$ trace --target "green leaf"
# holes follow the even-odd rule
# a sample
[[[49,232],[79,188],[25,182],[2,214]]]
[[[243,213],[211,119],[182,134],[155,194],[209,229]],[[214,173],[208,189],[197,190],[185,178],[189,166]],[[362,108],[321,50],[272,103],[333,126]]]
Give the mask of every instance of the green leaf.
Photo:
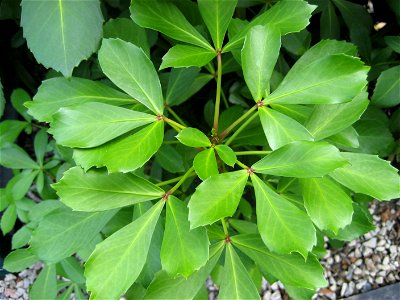
[[[127,95],[99,82],[76,77],[72,77],[68,79],[61,77],[57,77],[43,81],[32,101],[25,103],[25,106],[29,108],[28,113],[41,122],[52,122],[52,115],[58,111],[62,107],[66,107],[89,102],[99,102],[118,106],[137,103],[136,101]]]
[[[23,246],[27,245],[31,237],[32,231],[28,226],[29,225],[26,225],[22,227],[15,232],[12,237],[12,249],[22,248]]]
[[[102,45],[99,51],[99,62],[103,71],[111,81],[128,94],[157,114],[162,114],[163,110],[163,99],[161,87],[157,73],[151,61],[145,54],[142,49],[128,42],[123,41],[119,39],[103,39]]]
[[[239,171],[219,174],[217,175],[211,176],[203,182],[197,187],[188,204],[189,210],[189,220],[191,225],[191,229],[193,229],[203,225],[209,225],[224,217],[232,216],[235,212],[238,205],[248,178],[248,174],[244,169]]]
[[[15,204],[13,203],[9,205],[2,215],[0,222],[1,232],[2,230],[3,235],[5,235],[11,231],[14,227],[17,217],[17,208]]]
[[[5,105],[5,100],[4,96],[3,87],[1,81],[1,77],[0,79],[0,117],[2,117],[4,113]]]
[[[400,54],[400,36],[385,36],[384,39],[387,45],[394,51]]]
[[[69,257],[61,261],[61,265],[67,276],[70,279],[75,283],[80,284],[85,284],[84,270],[83,266],[81,266],[80,262],[78,262],[77,258],[73,257]]]
[[[98,167],[98,168],[106,166],[109,172],[129,172],[137,169],[143,166],[158,150],[162,143],[164,135],[164,122],[158,121],[129,136],[124,136],[92,149],[74,149],[74,153],[73,156],[75,161],[86,170],[94,166]]]
[[[170,106],[178,104],[186,100],[183,96],[187,93],[188,87],[192,85],[195,81],[197,76],[199,76],[200,69],[195,67],[190,67],[188,68],[173,68],[169,74],[169,77],[167,89],[165,97],[165,102]]]
[[[71,0],[61,0],[57,1],[37,0],[35,1],[23,0],[21,4],[22,8],[21,17],[21,25],[23,28],[23,34],[27,41],[28,47],[32,52],[39,63],[43,64],[46,68],[50,67],[57,71],[59,71],[66,77],[70,77],[72,73],[73,68],[78,65],[81,61],[88,58],[97,48],[102,35],[102,28],[103,18],[100,6],[100,1],[96,0],[92,0],[79,2]],[[77,43],[77,41],[85,41],[81,43]]]
[[[211,142],[205,134],[199,130],[195,128],[187,127],[179,132],[179,133],[176,137],[181,143],[187,146],[192,147],[198,148],[205,147],[209,147],[211,146]]]
[[[222,276],[222,280],[220,286],[220,290],[218,295],[218,299],[260,299],[258,291],[245,267],[231,244],[229,242],[226,246],[225,258],[224,271]]]
[[[201,67],[205,65],[211,61],[217,54],[214,50],[206,49],[195,46],[187,45],[176,45],[169,49],[167,53],[163,56],[161,65],[160,70],[170,67],[178,68],[185,67],[195,66],[196,67]]]
[[[173,277],[181,273],[185,278],[189,276],[195,271],[206,264],[209,255],[208,251],[209,243],[208,236],[205,228],[202,227],[190,230],[190,225],[188,219],[188,210],[185,204],[180,200],[173,196],[170,196],[167,201],[167,206],[165,230],[161,251],[161,259],[163,270],[165,270]]]
[[[184,172],[185,170],[182,157],[176,150],[175,148],[170,145],[166,144],[160,147],[155,156],[156,157],[156,161],[160,164],[161,167],[171,173]]]
[[[314,255],[310,254],[305,262],[303,257],[297,254],[285,255],[281,255],[271,252],[267,249],[258,235],[248,235],[238,235],[231,237],[232,243],[234,246],[247,255],[258,265],[263,273],[269,273],[286,285],[311,289],[326,286],[327,282],[324,277],[324,270]]]
[[[232,167],[233,167],[236,162],[237,158],[235,153],[229,146],[223,145],[216,145],[215,148],[216,152],[217,150],[218,155],[224,163]]]
[[[63,178],[57,183],[52,185],[63,203],[76,211],[102,211],[131,205],[137,203],[161,198],[165,191],[150,182],[138,176],[131,174],[114,173],[110,174],[100,170],[90,170],[86,173],[79,167],[73,167],[64,173]]]
[[[282,37],[282,45],[288,52],[292,53],[297,56],[299,56],[305,53],[310,46],[311,40],[311,36],[310,32],[305,29],[301,31],[296,33],[292,33]]]
[[[316,7],[317,6],[311,5],[304,1],[294,1],[280,1],[263,13],[254,19],[230,39],[227,45],[223,48],[223,52],[227,52],[242,47],[243,40],[249,30],[255,26],[260,25],[273,24],[278,29],[279,29],[282,35],[292,32],[297,32],[305,28],[309,23],[310,16]]]
[[[207,49],[213,49],[207,41],[187,20],[180,10],[171,2],[158,1],[150,6],[148,0],[134,0],[130,5],[131,16],[135,23],[136,23],[142,27],[153,29],[162,33],[174,39],[195,45]]]
[[[217,175],[219,174],[217,162],[216,160],[214,148],[209,148],[198,153],[195,157],[193,162],[193,166],[199,178],[204,181],[208,178],[213,175]]]
[[[258,108],[258,110],[262,126],[269,145],[274,150],[294,141],[298,141],[302,140],[309,141],[314,141],[313,137],[307,129],[302,125],[295,120],[279,112],[269,108],[265,107]]]
[[[45,216],[39,224],[38,228],[33,231],[32,238],[30,242],[32,253],[42,260],[48,262],[57,262],[66,257],[71,255],[90,243],[90,242],[100,231],[103,227],[112,217],[117,211],[98,212],[94,213],[80,212],[76,212],[65,210],[57,210],[52,213]]]
[[[0,150],[1,151],[0,160],[0,164],[5,167],[15,169],[38,169],[39,165],[29,157],[25,150],[21,148],[15,144],[10,144],[12,145],[8,145]]]
[[[57,290],[56,265],[52,264],[53,265],[46,265],[41,271],[39,275],[36,279],[29,292],[29,298],[33,300],[55,299],[57,295]]]
[[[238,0],[198,0],[198,7],[205,23],[211,35],[215,48],[215,49],[220,50],[222,46],[224,40],[225,34],[230,22],[237,4]]]
[[[11,252],[5,257],[3,266],[7,271],[12,272],[19,272],[31,266],[38,261],[38,258],[33,254],[31,252],[28,248],[23,248],[25,249],[18,249]]]
[[[400,104],[400,66],[396,66],[382,72],[379,77],[373,94],[371,104],[380,107],[392,107]]]
[[[135,281],[139,275],[145,263],[153,233],[165,201],[161,200],[139,218],[130,224],[121,229],[97,245],[96,248],[85,265],[85,276],[87,279],[87,288],[91,293],[91,297],[95,299],[112,299],[120,297]]]
[[[259,178],[255,175],[251,176],[255,192],[257,220],[258,229],[264,242],[271,251],[282,254],[288,254],[295,251],[299,252],[306,260],[309,253],[316,244],[316,231],[311,221],[305,212],[278,194],[269,187]]]
[[[54,119],[48,132],[52,134],[60,145],[71,147],[89,148],[101,145],[127,132],[136,128],[156,121],[156,116],[106,104],[90,102],[77,106],[62,108],[54,115]]]
[[[0,123],[0,148],[2,148],[8,143],[13,143],[28,124],[27,122],[14,120],[5,120]]]
[[[360,93],[367,83],[366,79],[369,68],[362,63],[359,58],[352,57],[341,54],[324,56],[306,65],[299,67],[294,66],[288,73],[277,89],[266,98],[265,102],[269,104],[272,103],[298,104],[330,104],[347,102]]]
[[[34,140],[34,150],[36,158],[36,159],[40,165],[43,165],[43,162],[44,156],[46,152],[47,144],[48,140],[48,136],[45,129],[42,129],[37,132],[37,133]]]
[[[244,77],[247,85],[255,101],[260,101],[266,97],[269,93],[271,76],[278,57],[281,44],[279,29],[269,24],[265,26],[256,26],[250,29],[246,36],[241,53],[241,59]]]
[[[289,177],[307,178],[314,177],[319,177],[329,173],[338,168],[348,164],[347,160],[341,156],[337,148],[325,142],[320,142],[298,141],[286,145],[274,151],[253,165],[252,168],[258,173],[275,175]]]
[[[322,12],[320,20],[320,38],[323,39],[340,39],[340,25],[338,17],[335,11],[335,7],[332,3],[331,1],[325,1],[327,2],[327,6],[322,10]]]
[[[353,211],[352,200],[348,194],[337,184],[326,176],[321,178],[315,178],[303,179],[300,181],[302,186],[302,193],[306,210],[312,221],[322,230],[329,230],[336,234],[340,228],[344,228],[351,223]]]
[[[348,148],[358,148],[359,146],[359,136],[357,132],[354,128],[354,127],[350,126],[342,131],[327,138],[326,141],[332,143],[339,148],[342,149],[343,147]]]
[[[350,165],[338,169],[329,175],[337,181],[355,192],[365,194],[380,200],[390,200],[400,197],[400,177],[398,174],[397,169],[391,166],[390,162],[380,159],[378,156],[366,154],[350,153],[340,153],[344,158],[350,162]]]
[[[24,106],[24,102],[31,101],[31,98],[29,94],[24,90],[20,88],[18,88],[13,91],[10,98],[12,105],[19,114],[23,116],[23,117],[26,121],[31,122],[32,118],[27,112],[27,108]]]
[[[319,105],[315,106],[313,111],[309,117],[305,124],[307,128],[317,140],[325,138],[340,132],[348,127],[358,120],[366,109],[369,103],[367,93],[363,91],[351,101],[347,103],[339,104]]]

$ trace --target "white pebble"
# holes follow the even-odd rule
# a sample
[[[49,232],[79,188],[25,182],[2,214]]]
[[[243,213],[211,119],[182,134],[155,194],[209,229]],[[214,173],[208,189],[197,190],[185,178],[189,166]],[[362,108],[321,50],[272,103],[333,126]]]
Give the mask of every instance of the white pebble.
[[[373,237],[375,238],[372,238],[362,244],[366,247],[370,247],[368,248],[374,249],[376,247],[377,243],[377,238]]]
[[[384,280],[383,277],[378,277],[375,279],[377,284],[383,284]]]

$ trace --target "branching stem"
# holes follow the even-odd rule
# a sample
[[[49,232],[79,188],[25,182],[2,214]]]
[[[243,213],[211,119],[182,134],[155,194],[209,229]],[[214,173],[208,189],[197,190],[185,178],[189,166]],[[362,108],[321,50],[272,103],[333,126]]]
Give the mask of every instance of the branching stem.
[[[220,139],[223,139],[230,131],[244,120],[250,116],[257,108],[258,106],[256,105],[251,108],[244,114],[229,126],[219,135]]]
[[[258,112],[257,112],[246,120],[232,135],[225,143],[227,146],[244,130],[254,119],[255,118],[258,116]]]
[[[169,194],[173,194],[186,180],[186,179],[190,177],[192,172],[194,169],[192,166],[180,179],[175,186],[172,187],[168,192]]]

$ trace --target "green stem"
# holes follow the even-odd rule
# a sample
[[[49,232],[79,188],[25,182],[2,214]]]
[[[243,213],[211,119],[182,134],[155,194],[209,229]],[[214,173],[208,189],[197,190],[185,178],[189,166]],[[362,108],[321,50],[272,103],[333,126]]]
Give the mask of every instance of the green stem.
[[[232,135],[224,144],[228,146],[250,123],[258,116],[258,112],[256,113],[245,121]]]
[[[241,167],[245,169],[249,169],[250,168],[238,160],[235,162]]]
[[[180,129],[184,129],[187,127],[174,121],[164,116],[163,118],[165,121],[166,122],[173,127],[176,127]]]
[[[180,118],[172,108],[168,106],[166,106],[167,109],[169,113],[171,113],[177,121],[181,123],[183,125],[187,127],[187,126],[184,121]]]
[[[273,151],[239,151],[237,152],[234,153],[238,156],[251,155],[265,155],[270,153]]]
[[[230,131],[244,120],[250,116],[253,112],[254,111],[256,110],[258,106],[256,105],[255,105],[239,118],[229,126],[219,135],[220,139],[223,139]]]
[[[194,169],[192,166],[180,179],[175,186],[172,187],[168,192],[169,195],[174,193],[186,180],[186,179],[190,177],[192,172]]]
[[[221,218],[221,222],[223,227],[223,229],[225,236],[229,236],[229,232],[228,231],[226,222],[225,218]]]
[[[219,112],[220,105],[221,91],[222,70],[222,62],[221,53],[219,50],[217,57],[217,85],[216,98],[214,116],[214,121],[213,130],[216,135],[218,132]]]
[[[227,100],[226,96],[223,90],[221,88],[221,93],[224,104],[227,110],[229,108],[229,104]]]

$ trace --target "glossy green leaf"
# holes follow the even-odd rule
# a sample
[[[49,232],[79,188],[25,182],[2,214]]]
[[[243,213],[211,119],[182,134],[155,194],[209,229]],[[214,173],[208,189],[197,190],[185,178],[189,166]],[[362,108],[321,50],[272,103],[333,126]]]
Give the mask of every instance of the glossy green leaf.
[[[81,1],[67,0],[52,1],[42,0],[31,1],[27,0],[23,0],[21,4],[22,8],[21,17],[21,25],[23,28],[23,35],[27,41],[28,47],[32,52],[38,62],[49,68],[59,71],[66,77],[70,77],[72,73],[73,68],[78,65],[81,61],[88,58],[97,48],[102,35],[102,28],[103,18],[100,6],[100,1],[96,0]],[[81,43],[77,43],[77,41],[85,41]]]
[[[94,213],[80,212],[75,212],[68,210],[58,210],[44,217],[37,228],[33,231],[32,238],[30,242],[30,249],[37,257],[46,262],[57,262],[66,257],[71,255],[90,243],[90,242],[100,231],[103,227],[112,217],[117,211],[98,212]]]
[[[274,151],[253,165],[252,168],[258,173],[275,175],[289,177],[307,178],[314,177],[319,177],[329,173],[338,168],[348,164],[347,160],[341,156],[337,148],[325,142],[320,142],[298,141],[286,145]]]
[[[367,92],[362,92],[351,101],[347,103],[339,104],[319,105],[315,106],[313,111],[309,117],[305,124],[306,128],[310,131],[315,138],[319,140],[330,136],[344,130],[358,120],[366,109],[369,103]]]
[[[86,173],[79,167],[73,167],[64,173],[64,175],[60,181],[52,186],[56,191],[62,202],[66,205],[77,211],[101,211],[131,205],[137,203],[161,198],[164,193],[163,190],[150,182],[138,176],[131,174],[114,173],[110,174],[100,170],[90,170]]]
[[[217,162],[216,160],[214,148],[209,148],[198,153],[195,157],[193,162],[193,166],[196,173],[200,179],[204,181],[208,178],[213,175],[217,175],[219,174]]]
[[[237,158],[235,153],[229,146],[223,145],[216,145],[214,149],[217,151],[218,155],[224,163],[232,167],[233,167],[236,162]]]
[[[27,113],[27,109],[24,105],[25,102],[30,101],[32,100],[30,96],[24,89],[18,88],[13,91],[10,98],[12,105],[17,112],[21,115],[22,115],[25,120],[31,123],[32,117]]]
[[[150,28],[160,32],[174,39],[195,45],[207,49],[213,49],[207,41],[187,20],[182,12],[171,2],[158,1],[150,6],[148,0],[136,0],[131,3],[130,9],[132,20],[142,27]]]
[[[322,11],[320,22],[320,38],[323,39],[340,39],[340,25],[338,17],[335,11],[335,7],[332,3],[331,1],[327,1],[327,5],[326,6]]]
[[[302,30],[302,31],[294,33],[289,34],[282,37],[282,46],[289,52],[297,56],[299,56],[305,53],[310,46],[311,40],[311,36],[310,32],[305,29]]]
[[[269,251],[263,243],[261,239],[258,235],[238,235],[231,237],[232,244],[245,254],[249,256],[260,268],[263,273],[269,273],[286,285],[311,289],[326,286],[327,282],[324,277],[324,269],[314,255],[309,255],[306,261],[304,259],[301,255],[296,254],[286,255],[280,255]]]
[[[18,249],[11,252],[5,257],[4,262],[3,268],[10,272],[19,272],[31,266],[39,260],[29,249],[25,248],[23,249]]]
[[[2,214],[1,218],[0,223],[1,230],[3,235],[5,235],[11,231],[14,227],[17,217],[17,208],[16,204],[12,203],[7,208]]]
[[[269,187],[259,178],[255,175],[251,176],[255,192],[257,220],[258,229],[263,241],[271,251],[282,254],[288,254],[297,251],[306,259],[308,254],[316,243],[316,231],[310,219],[305,212],[279,195]]]
[[[279,29],[271,25],[262,26],[258,25],[250,29],[246,36],[241,54],[241,59],[244,77],[247,85],[255,101],[260,101],[266,97],[269,93],[270,79],[279,54],[281,43]]]
[[[360,93],[367,83],[366,78],[369,68],[362,63],[360,59],[341,54],[324,56],[304,66],[295,68],[296,64],[288,73],[277,89],[266,98],[265,102],[269,104],[272,103],[298,104],[330,104],[347,102]]]
[[[273,150],[277,149],[285,145],[294,141],[298,141],[302,140],[309,141],[314,141],[313,137],[309,131],[302,125],[295,120],[279,112],[269,108],[265,107],[258,108],[258,110],[262,126],[269,145]]]
[[[313,222],[322,230],[329,230],[336,234],[340,228],[344,228],[351,223],[353,213],[352,200],[348,194],[337,184],[327,176],[320,178],[316,178],[302,179],[301,181],[304,204],[308,214]]]
[[[11,144],[1,149],[0,162],[1,165],[8,168],[19,169],[35,169],[39,168],[38,164],[29,157],[25,150],[21,148],[15,144]]]
[[[241,47],[244,39],[248,31],[254,26],[259,25],[273,24],[278,29],[279,29],[282,35],[292,32],[297,32],[305,28],[309,23],[312,11],[317,7],[313,5],[309,5],[306,1],[280,1],[250,22],[241,30],[230,39],[228,44],[223,48],[223,52],[227,52]]]
[[[114,299],[120,297],[135,281],[139,275],[146,261],[147,254],[150,246],[151,239],[162,209],[164,205],[164,201],[159,201],[142,216],[130,224],[121,229],[97,245],[96,248],[85,265],[85,276],[87,279],[87,288],[91,293],[91,297],[95,299]]]
[[[164,137],[164,122],[158,121],[129,136],[124,136],[92,149],[74,149],[74,153],[73,156],[75,161],[86,170],[94,166],[98,167],[98,168],[106,166],[109,172],[129,172],[137,169],[141,167],[154,155],[161,145]]]
[[[207,179],[197,187],[188,204],[189,210],[189,219],[192,230],[202,225],[209,225],[224,217],[232,216],[235,212],[238,205],[248,178],[248,174],[244,169],[239,171],[231,172],[212,176]]]
[[[156,160],[160,165],[161,167],[169,172],[173,173],[184,172],[185,170],[182,157],[176,149],[170,145],[166,144],[161,146],[155,155]]]
[[[200,69],[195,67],[191,67],[187,68],[173,68],[169,74],[169,77],[167,89],[165,96],[165,100],[167,104],[171,106],[171,105],[178,104],[185,100],[186,100],[183,95],[187,93],[188,87],[192,85],[195,81],[197,76],[199,75]]]
[[[400,36],[385,36],[384,39],[387,45],[394,51],[400,54]]]
[[[3,148],[6,144],[14,142],[22,131],[28,124],[27,122],[15,120],[5,120],[0,123],[0,148]]]
[[[123,41],[119,39],[103,39],[102,45],[99,51],[99,62],[103,71],[111,81],[128,94],[157,114],[162,114],[163,110],[163,99],[160,82],[157,74],[151,61],[145,54],[142,49],[128,42]]]
[[[390,200],[400,197],[400,177],[398,174],[397,169],[391,166],[389,162],[379,158],[378,156],[366,154],[350,153],[340,153],[344,158],[350,162],[350,165],[338,169],[329,175],[340,183],[356,192],[368,195],[380,200]]]
[[[331,136],[325,140],[333,144],[340,149],[344,147],[348,149],[349,147],[352,148],[358,148],[359,146],[359,136],[357,132],[354,128],[354,127],[351,126]]]
[[[204,66],[217,56],[216,52],[210,49],[206,49],[195,46],[187,45],[176,45],[169,49],[167,53],[163,56],[161,65],[160,70],[170,67],[176,68],[189,67],[193,66],[196,67],[200,67]]]
[[[51,299],[55,299],[57,295],[57,290],[56,265],[46,265],[41,271],[33,284],[30,289],[29,294],[29,299],[36,300]]]
[[[170,196],[167,201],[167,206],[165,230],[161,251],[161,258],[163,269],[167,271],[170,276],[174,277],[179,274],[181,274],[185,277],[189,276],[195,271],[206,264],[208,257],[209,245],[208,236],[205,228],[201,227],[191,230],[188,218],[188,209],[182,201],[173,196]]]
[[[225,34],[230,22],[237,4],[238,0],[198,0],[198,6],[203,19],[211,35],[215,48],[215,49],[220,50],[222,46],[224,40]]]
[[[187,127],[179,132],[179,133],[176,137],[181,143],[187,146],[192,147],[200,148],[201,147],[210,147],[211,143],[207,136],[202,132],[199,130],[195,128]]]
[[[400,104],[400,66],[396,66],[382,72],[378,79],[372,98],[371,104],[380,107],[392,107]]]
[[[156,121],[156,116],[106,104],[92,102],[72,107],[62,108],[54,115],[54,119],[48,132],[52,134],[60,145],[71,147],[89,148],[101,145],[127,132],[136,128]]]
[[[247,270],[231,244],[229,242],[226,246],[225,259],[224,269],[220,286],[220,290],[218,295],[218,299],[260,299],[258,291],[258,287],[255,286]]]

